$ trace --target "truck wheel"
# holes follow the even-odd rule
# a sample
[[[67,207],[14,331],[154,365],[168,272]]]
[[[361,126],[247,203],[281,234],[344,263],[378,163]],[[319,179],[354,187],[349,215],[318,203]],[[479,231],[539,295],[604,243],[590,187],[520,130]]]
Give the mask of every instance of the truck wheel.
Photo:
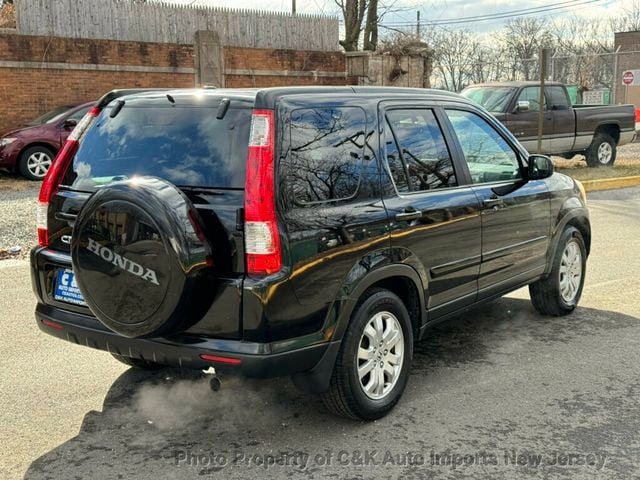
[[[22,176],[30,180],[43,180],[53,161],[55,156],[54,152],[49,148],[42,146],[32,146],[34,147],[27,148],[20,156],[18,168]]]
[[[543,315],[560,316],[568,314],[575,309],[582,293],[586,270],[586,248],[581,233],[573,227],[568,227],[562,234],[553,261],[552,270],[548,277],[537,281],[529,286],[531,301],[536,310]]]
[[[114,358],[120,362],[130,367],[146,370],[156,370],[166,368],[166,366],[161,364],[146,360],[124,356],[113,353],[111,354]]]
[[[591,144],[585,154],[586,160],[589,167],[598,167],[611,166],[614,164],[616,156],[616,141],[608,133],[602,132],[597,132]]]
[[[358,305],[343,339],[333,372],[328,391],[321,395],[327,409],[336,415],[359,420],[375,420],[387,414],[399,400],[405,388],[410,371],[413,348],[413,336],[411,322],[407,309],[398,296],[387,290],[375,288],[368,291]]]

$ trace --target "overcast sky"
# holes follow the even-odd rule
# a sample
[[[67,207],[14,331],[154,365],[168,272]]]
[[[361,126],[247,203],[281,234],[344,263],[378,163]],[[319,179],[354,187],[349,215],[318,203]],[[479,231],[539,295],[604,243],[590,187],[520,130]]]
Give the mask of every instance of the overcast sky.
[[[623,14],[625,6],[638,0],[520,0],[516,1],[508,0],[397,0],[393,8],[402,10],[385,16],[384,22],[389,22],[389,26],[399,26],[395,22],[415,22],[416,10],[421,10],[421,20],[430,20],[441,21],[457,18],[501,13],[548,7],[559,7],[555,10],[526,16],[566,16],[575,15],[587,17],[605,17]],[[174,0],[174,3],[223,6],[227,7],[284,11],[290,11],[292,0]],[[311,13],[339,14],[339,9],[332,0],[297,0],[297,12]],[[484,33],[500,28],[507,19],[494,19],[489,21],[471,22],[464,24],[449,24],[447,28],[465,28]]]

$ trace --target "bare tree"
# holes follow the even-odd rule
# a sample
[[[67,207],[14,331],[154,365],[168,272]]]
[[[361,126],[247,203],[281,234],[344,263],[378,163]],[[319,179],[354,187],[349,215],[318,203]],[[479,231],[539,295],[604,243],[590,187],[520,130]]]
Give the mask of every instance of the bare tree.
[[[551,23],[550,29],[555,38],[555,51],[552,63],[553,80],[557,80],[569,84],[576,84],[580,94],[597,86],[612,87],[614,72],[614,58],[610,54],[613,50],[613,33],[611,21],[599,18],[587,19],[573,16],[557,20]]]
[[[338,43],[347,51],[355,51],[359,50],[361,33],[365,32],[362,46],[364,50],[376,51],[379,38],[378,29],[385,15],[406,10],[411,7],[396,7],[397,0],[389,0],[385,1],[373,0],[334,0],[337,5],[340,9],[344,22],[345,34],[343,39]]]
[[[343,39],[339,41],[340,45],[347,51],[354,51],[358,50],[358,45],[362,28],[363,21],[369,2],[366,0],[335,0],[341,10],[344,21],[345,34]]]
[[[640,0],[626,0],[622,15],[611,20],[611,24],[612,30],[616,32],[633,31],[640,31]]]
[[[552,47],[554,40],[553,36],[549,30],[548,23],[544,18],[520,17],[508,21],[501,36],[501,40],[513,63],[511,79],[516,79],[519,72],[525,80],[533,79],[537,74],[537,61],[531,61],[536,58],[541,47]]]
[[[365,25],[364,35],[363,50],[375,51],[378,43],[378,24],[379,20],[378,15],[378,0],[369,0],[369,4],[367,10],[367,15]]]
[[[468,84],[480,51],[481,44],[474,33],[464,30],[451,31],[442,29],[429,33],[430,45],[433,50],[435,72],[442,87],[451,91],[458,91]]]

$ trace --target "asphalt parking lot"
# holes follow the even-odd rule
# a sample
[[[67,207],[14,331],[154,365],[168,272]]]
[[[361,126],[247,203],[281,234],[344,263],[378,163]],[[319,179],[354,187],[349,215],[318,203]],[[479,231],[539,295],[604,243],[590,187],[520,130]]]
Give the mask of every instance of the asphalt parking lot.
[[[0,386],[0,478],[192,478],[198,476],[221,478],[506,478],[525,476],[549,478],[631,478],[640,470],[640,187],[589,195],[594,233],[586,285],[579,310],[564,318],[542,318],[535,313],[524,289],[436,328],[416,348],[412,373],[404,398],[390,415],[374,423],[357,423],[330,416],[315,397],[298,393],[288,380],[252,382],[226,379],[220,392],[210,392],[207,381],[198,375],[170,371],[150,375],[126,369],[106,354],[41,335],[33,320],[34,303],[26,261],[16,260],[0,261]]]

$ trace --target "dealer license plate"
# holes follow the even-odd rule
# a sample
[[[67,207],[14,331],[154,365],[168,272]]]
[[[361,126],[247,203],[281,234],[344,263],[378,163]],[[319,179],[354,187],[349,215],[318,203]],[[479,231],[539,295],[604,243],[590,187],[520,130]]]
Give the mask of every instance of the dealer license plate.
[[[55,300],[61,301],[77,305],[85,306],[86,303],[80,290],[75,280],[74,272],[70,269],[58,269],[57,274],[54,295]]]

